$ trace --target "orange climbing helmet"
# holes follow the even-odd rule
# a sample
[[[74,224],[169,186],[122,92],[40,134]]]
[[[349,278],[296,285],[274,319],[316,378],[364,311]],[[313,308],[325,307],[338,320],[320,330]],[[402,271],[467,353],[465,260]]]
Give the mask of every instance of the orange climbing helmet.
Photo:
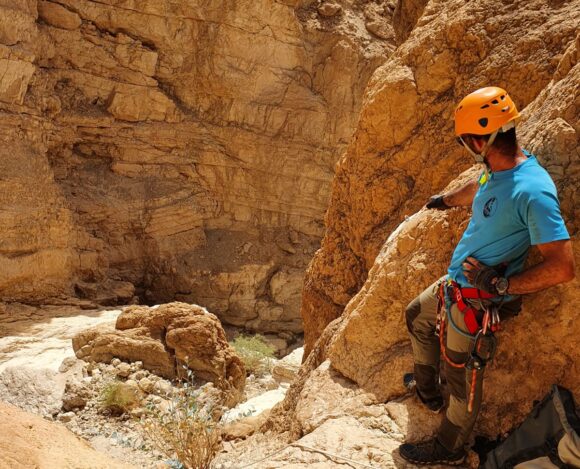
[[[486,135],[506,131],[515,126],[520,117],[520,115],[514,103],[505,90],[498,87],[485,87],[475,91],[463,98],[455,110],[455,132],[458,137],[465,134]]]

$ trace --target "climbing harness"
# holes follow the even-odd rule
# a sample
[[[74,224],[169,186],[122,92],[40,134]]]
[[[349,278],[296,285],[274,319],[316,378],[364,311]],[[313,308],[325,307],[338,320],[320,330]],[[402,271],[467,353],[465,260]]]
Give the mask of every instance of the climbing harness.
[[[472,370],[470,393],[468,403],[468,412],[472,412],[476,389],[477,373],[485,368],[486,364],[493,359],[497,345],[497,340],[494,333],[500,329],[499,307],[487,301],[496,296],[474,288],[462,288],[449,278],[441,282],[439,289],[436,325],[436,333],[439,337],[440,348],[444,359],[451,367]],[[445,328],[447,320],[453,329],[465,337],[469,338],[472,342],[468,359],[463,363],[455,363],[447,354],[445,343]],[[464,332],[454,323],[451,313],[452,304],[455,303],[462,314],[464,321],[469,333]],[[476,300],[479,304],[479,310],[470,305],[466,300]],[[478,319],[483,314],[480,325]]]

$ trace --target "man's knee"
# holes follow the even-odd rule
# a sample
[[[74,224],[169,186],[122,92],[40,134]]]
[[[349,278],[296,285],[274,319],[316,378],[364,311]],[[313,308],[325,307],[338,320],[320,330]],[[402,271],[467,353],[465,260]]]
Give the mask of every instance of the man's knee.
[[[413,323],[419,315],[421,311],[420,297],[418,295],[406,308],[405,315],[407,327],[410,333],[413,334]]]

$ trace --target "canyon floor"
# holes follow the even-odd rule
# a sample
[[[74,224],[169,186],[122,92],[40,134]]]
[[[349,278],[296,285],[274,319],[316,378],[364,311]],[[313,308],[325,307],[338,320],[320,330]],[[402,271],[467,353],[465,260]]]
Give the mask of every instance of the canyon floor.
[[[35,432],[51,422],[49,444],[53,447],[69,437],[58,434],[65,429],[88,443],[86,461],[96,467],[135,467],[151,469],[180,467],[178,463],[160,452],[150,440],[141,423],[142,408],[117,417],[99,410],[99,392],[110,381],[151,383],[146,400],[153,403],[166,402],[175,388],[175,382],[157,377],[142,368],[140,362],[129,364],[114,358],[110,363],[89,363],[76,359],[72,346],[72,338],[81,331],[115,322],[122,309],[81,309],[78,305],[38,307],[11,305],[11,315],[2,315],[0,345],[0,399],[17,407],[4,404],[0,411],[14,426],[8,433],[10,442],[0,440],[0,448],[4,448],[0,462],[10,461],[10,444],[21,440],[15,428],[35,414],[45,417],[27,427]],[[212,467],[224,469],[258,468],[397,467],[413,467],[398,457],[397,446],[409,436],[427,435],[439,421],[423,411],[413,397],[405,396],[387,403],[377,403],[359,390],[354,383],[334,372],[327,361],[312,373],[302,391],[297,417],[307,431],[303,437],[293,441],[288,432],[258,431],[272,407],[285,397],[291,380],[295,378],[302,355],[299,341],[294,344],[292,353],[283,360],[272,360],[270,372],[260,377],[248,376],[242,401],[223,415],[221,421],[228,431]],[[38,467],[85,467],[77,460],[68,463],[69,454],[64,450],[51,459],[43,455]],[[44,455],[42,443],[27,443],[23,454]],[[249,421],[253,422],[251,431],[240,435],[235,433]],[[8,467],[18,467],[26,459],[20,454]],[[231,339],[238,331],[230,327],[227,332]],[[84,400],[82,408],[73,408],[79,399]],[[19,415],[16,407],[28,411]],[[283,366],[291,358],[292,366]]]
[[[16,407],[2,405],[1,414],[15,426],[36,414],[69,430],[84,440],[103,457],[132,467],[148,468],[173,467],[169,458],[156,449],[140,423],[143,408],[118,417],[99,411],[99,393],[108,382],[118,381],[129,382],[133,378],[150,380],[151,388],[148,399],[157,403],[167,401],[176,383],[158,377],[142,369],[139,363],[128,364],[115,359],[109,364],[90,364],[76,358],[72,346],[72,338],[78,333],[96,326],[114,323],[122,309],[81,309],[78,305],[35,307],[11,305],[10,314],[2,315],[0,322],[0,400]],[[283,399],[289,384],[284,378],[278,383],[269,372],[260,377],[248,376],[242,402],[224,415],[223,421],[228,423],[266,411]],[[0,449],[20,438],[12,428],[7,435],[8,441],[0,441]],[[294,346],[292,356],[298,368],[302,350],[298,341]],[[67,465],[66,452],[56,457],[66,467],[82,467],[78,461]],[[70,384],[83,387],[86,393],[73,393],[71,402]],[[10,461],[10,450],[0,451],[0,463]],[[81,408],[69,409],[70,403],[77,399],[86,400]],[[89,452],[87,462],[99,465],[99,456]],[[46,457],[38,467],[53,467],[54,461]],[[9,466],[16,467],[25,460],[20,454]],[[269,370],[281,368],[275,366],[282,360],[270,359]],[[228,328],[228,336],[233,337],[237,332],[237,328]],[[32,445],[24,451],[32,453],[41,449]],[[20,414],[15,407],[28,411]],[[37,429],[44,424],[34,421]],[[57,444],[51,437],[50,445]]]

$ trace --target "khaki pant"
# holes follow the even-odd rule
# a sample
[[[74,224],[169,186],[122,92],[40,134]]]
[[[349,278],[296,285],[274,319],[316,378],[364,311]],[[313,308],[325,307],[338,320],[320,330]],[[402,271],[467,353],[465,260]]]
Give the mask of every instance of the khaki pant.
[[[415,366],[414,370],[417,390],[423,399],[428,400],[440,395],[439,385],[440,357],[439,337],[435,335],[436,318],[439,286],[444,277],[426,289],[407,306],[406,319],[412,343]],[[444,369],[450,396],[445,418],[437,434],[438,441],[449,450],[454,451],[463,447],[472,431],[477,417],[482,399],[483,369],[476,372],[475,390],[472,411],[468,412],[468,403],[472,382],[472,371],[464,368],[455,368],[444,362]],[[466,363],[474,340],[459,333],[450,324],[447,320],[445,330],[445,343],[447,355],[454,363]],[[521,299],[503,305],[500,310],[500,316],[503,321],[519,312],[521,305]],[[451,318],[457,327],[468,334],[462,314],[454,303],[451,308]]]

